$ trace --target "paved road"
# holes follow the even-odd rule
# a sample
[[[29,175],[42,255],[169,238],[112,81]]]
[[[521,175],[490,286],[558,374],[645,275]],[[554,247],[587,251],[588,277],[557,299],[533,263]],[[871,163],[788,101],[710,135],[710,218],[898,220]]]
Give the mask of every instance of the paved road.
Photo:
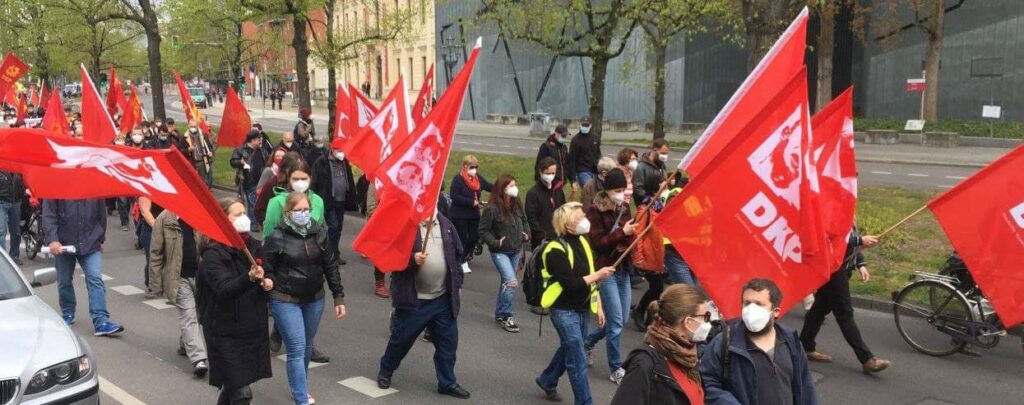
[[[865,185],[891,186],[939,191],[950,188],[961,180],[976,172],[977,168],[952,166],[936,164],[904,164],[862,160],[858,165],[860,171],[859,181]],[[454,149],[465,152],[487,153],[512,156],[535,157],[540,140],[536,138],[481,136],[480,124],[463,125],[458,129]],[[267,110],[267,118],[262,118],[262,112],[258,105],[250,112],[255,122],[262,122],[267,132],[280,132],[292,130],[296,121],[289,117],[287,112]],[[166,104],[169,116],[179,119],[185,118],[178,102],[175,98],[168,98]],[[221,104],[203,111],[215,123],[220,122]],[[326,128],[326,116],[315,116],[317,128]],[[898,148],[905,145],[890,146],[861,145],[860,148]],[[606,142],[605,150],[618,150],[614,142]],[[510,126],[510,131],[522,132],[521,127]],[[933,161],[940,161],[937,151]]]
[[[472,401],[459,401],[435,394],[431,346],[418,342],[394,377],[394,391],[378,398],[372,382],[387,337],[388,301],[372,296],[371,266],[349,250],[349,245],[364,221],[349,217],[343,237],[343,257],[349,262],[342,274],[350,316],[339,322],[325,313],[316,345],[333,358],[331,363],[310,370],[310,388],[320,404],[436,404],[447,403],[500,404],[545,404],[531,379],[545,366],[558,341],[549,321],[544,323],[542,336],[538,336],[538,317],[528,312],[517,293],[516,313],[523,332],[513,335],[500,330],[492,320],[498,275],[488,259],[477,259],[463,289],[459,358],[456,370],[461,384],[473,393]],[[822,404],[1021,404],[1024,399],[1021,371],[1024,358],[1017,341],[1008,340],[982,358],[955,356],[940,359],[917,354],[899,338],[890,315],[867,311],[857,312],[866,338],[878,355],[894,360],[894,367],[879,376],[862,375],[851,351],[847,348],[833,322],[829,320],[822,333],[818,349],[834,354],[836,363],[812,365]],[[75,276],[79,322],[72,328],[92,344],[103,379],[103,403],[142,404],[213,404],[216,390],[191,375],[188,360],[175,354],[178,345],[177,312],[159,300],[143,300],[142,252],[132,249],[133,233],[120,231],[115,217],[110,217],[104,259],[109,307],[114,320],[125,324],[128,330],[118,338],[93,338],[87,315],[87,296],[82,277]],[[274,378],[254,384],[256,404],[289,404],[283,360],[274,359]],[[596,403],[607,403],[616,387],[606,380],[605,352],[602,345],[595,352],[595,365],[589,373]],[[56,286],[40,287],[39,293],[52,307],[57,308]],[[642,334],[630,328],[624,334],[623,347],[638,346]],[[27,261],[24,271],[52,265],[50,258]],[[788,325],[800,325],[803,315],[799,308],[783,320]],[[565,378],[559,390],[567,398],[572,395]],[[643,291],[634,290],[634,301]]]

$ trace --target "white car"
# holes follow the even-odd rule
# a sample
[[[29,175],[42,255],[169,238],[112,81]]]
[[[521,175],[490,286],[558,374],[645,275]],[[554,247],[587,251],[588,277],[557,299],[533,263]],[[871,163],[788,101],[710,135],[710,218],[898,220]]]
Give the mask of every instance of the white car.
[[[32,288],[54,283],[57,277],[55,267],[35,270],[31,284],[26,281],[5,251],[0,250],[0,327],[0,386],[0,405],[15,404],[25,405],[59,403],[64,404],[99,404],[99,383],[93,355],[89,346],[65,324],[60,315],[35,294]]]

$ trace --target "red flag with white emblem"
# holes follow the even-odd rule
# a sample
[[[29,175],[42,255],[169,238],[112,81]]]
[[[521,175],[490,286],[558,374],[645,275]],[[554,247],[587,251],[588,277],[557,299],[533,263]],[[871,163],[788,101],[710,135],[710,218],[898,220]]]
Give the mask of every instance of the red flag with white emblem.
[[[8,53],[0,66],[0,94],[7,95],[10,90],[19,79],[23,75],[28,71],[28,66],[12,53]]]
[[[821,206],[825,229],[831,250],[833,270],[838,269],[845,258],[849,232],[853,226],[857,200],[857,170],[855,158],[853,123],[852,88],[849,88],[814,116],[811,122],[813,136],[812,145],[818,171],[821,188]]]
[[[113,117],[120,111],[122,115],[126,114],[129,107],[128,102],[124,94],[124,91],[119,79],[117,78],[115,69],[111,64],[109,76],[109,84],[105,101],[109,115]]]
[[[104,104],[100,97],[96,87],[84,66],[80,65],[82,81],[82,99],[81,110],[83,134],[85,140],[100,144],[109,144],[117,137],[117,130]]]
[[[412,115],[414,122],[418,125],[426,116],[432,107],[433,87],[434,67],[432,64],[425,77],[412,109]]]
[[[348,160],[360,168],[369,178],[373,178],[374,174],[382,161],[390,155],[394,147],[404,142],[412,131],[414,125],[411,118],[403,79],[399,77],[398,81],[375,115],[353,136],[341,146],[346,155]]]
[[[825,283],[831,274],[821,222],[816,168],[813,161],[807,98],[807,79],[805,69],[787,79],[771,77],[766,80],[780,80],[787,83],[778,94],[763,105],[746,126],[718,155],[701,175],[695,177],[668,205],[655,220],[655,224],[688,262],[702,285],[727,318],[738,317],[741,311],[741,288],[750,278],[772,279],[784,293],[781,308],[783,312]]]
[[[480,48],[479,38],[465,66],[452,82],[433,109],[416,128],[414,133],[403,143],[396,145],[394,152],[380,164],[376,177],[382,183],[380,205],[353,243],[353,249],[367,256],[376,267],[385,272],[404,270],[408,264],[418,230],[418,224],[432,216],[435,210],[446,166],[451,150],[465,95]]]

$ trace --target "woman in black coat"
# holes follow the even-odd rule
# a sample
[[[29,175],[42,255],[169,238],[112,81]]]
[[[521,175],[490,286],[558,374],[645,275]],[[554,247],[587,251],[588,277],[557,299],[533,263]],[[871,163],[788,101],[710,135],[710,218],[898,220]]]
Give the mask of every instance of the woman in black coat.
[[[251,383],[272,376],[270,360],[268,328],[267,292],[273,288],[272,280],[263,278],[263,267],[252,265],[244,252],[214,241],[205,241],[200,249],[201,260],[197,274],[199,322],[203,326],[210,366],[209,384],[221,389],[217,405],[247,405],[252,401]],[[220,199],[221,206],[235,227],[243,236],[251,252],[259,252],[259,241],[248,236],[250,222],[242,202],[235,197]]]
[[[463,267],[463,272],[468,272],[468,262],[471,258],[479,237],[480,208],[481,196],[483,191],[491,192],[493,185],[477,173],[480,164],[474,155],[466,155],[462,161],[462,170],[454,176],[451,185],[450,194],[452,201],[449,211],[451,220],[454,225],[463,244],[465,255]]]

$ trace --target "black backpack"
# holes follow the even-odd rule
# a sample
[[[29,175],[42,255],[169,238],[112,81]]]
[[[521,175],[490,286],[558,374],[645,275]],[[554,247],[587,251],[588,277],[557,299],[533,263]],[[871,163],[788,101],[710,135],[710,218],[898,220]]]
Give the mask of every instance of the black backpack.
[[[528,305],[538,307],[541,305],[541,300],[544,290],[544,283],[541,271],[543,266],[542,257],[542,253],[548,241],[542,241],[532,252],[530,258],[526,262],[522,280],[520,284]]]

